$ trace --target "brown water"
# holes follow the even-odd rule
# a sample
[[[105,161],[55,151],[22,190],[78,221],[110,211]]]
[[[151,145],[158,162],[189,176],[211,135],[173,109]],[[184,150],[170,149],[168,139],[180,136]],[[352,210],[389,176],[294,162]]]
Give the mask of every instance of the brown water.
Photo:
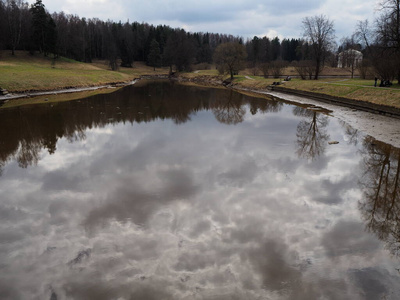
[[[143,83],[108,94],[66,103],[39,105],[0,111],[0,288],[0,299],[304,299],[398,299],[400,292],[399,274],[400,220],[400,149],[379,142],[324,114],[273,100],[253,98],[229,90],[192,87],[160,81]],[[328,141],[340,141],[331,146]]]

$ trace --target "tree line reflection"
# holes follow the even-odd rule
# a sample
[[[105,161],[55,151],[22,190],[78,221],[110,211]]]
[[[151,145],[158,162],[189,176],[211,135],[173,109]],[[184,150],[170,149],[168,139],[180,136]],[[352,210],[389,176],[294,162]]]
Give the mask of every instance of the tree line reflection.
[[[86,139],[85,133],[87,129],[102,128],[110,124],[127,123],[131,124],[171,119],[176,124],[182,124],[190,120],[191,115],[203,110],[211,110],[218,121],[227,124],[235,124],[243,122],[247,104],[253,114],[279,111],[283,105],[280,101],[271,100],[264,100],[237,93],[230,90],[202,88],[177,84],[161,81],[153,84],[140,83],[134,86],[124,88],[113,93],[98,95],[85,99],[63,103],[17,107],[13,109],[0,110],[0,134],[2,138],[0,142],[0,171],[9,160],[16,160],[20,167],[24,168],[38,163],[40,151],[45,148],[50,154],[55,153],[58,140],[64,138],[71,142]]]

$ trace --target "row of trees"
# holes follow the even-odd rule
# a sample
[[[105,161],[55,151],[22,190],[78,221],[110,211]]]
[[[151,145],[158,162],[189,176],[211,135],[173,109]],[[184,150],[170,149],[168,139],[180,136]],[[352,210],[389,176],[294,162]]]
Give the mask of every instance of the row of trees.
[[[32,52],[37,50],[47,55],[50,53],[55,53],[57,48],[57,30],[56,25],[53,19],[45,9],[45,7],[41,0],[30,6],[21,0],[1,0],[0,5],[0,47],[10,49],[13,55],[17,49],[24,49]]]
[[[113,70],[120,66],[132,67],[134,61],[144,61],[155,68],[161,66],[175,66],[178,71],[187,70],[195,63],[210,63],[214,60],[221,61],[218,57],[229,49],[215,51],[219,45],[227,43],[239,51],[237,55],[238,64],[230,69],[223,61],[219,66],[219,71],[233,74],[245,66],[252,68],[255,74],[260,71],[266,76],[270,75],[279,76],[282,68],[291,62],[302,78],[318,79],[323,67],[328,64],[335,67],[337,63],[334,23],[325,16],[308,17],[303,19],[303,37],[299,39],[286,39],[258,37],[245,41],[240,37],[225,34],[207,33],[189,33],[184,30],[163,25],[155,26],[144,23],[125,23],[82,18],[75,15],[67,15],[62,12],[50,14],[45,8],[42,0],[38,0],[31,6],[21,0],[0,0],[0,49],[10,49],[13,55],[16,50],[25,50],[31,53],[39,52],[45,55],[63,56],[85,62],[90,62],[96,59],[107,60]],[[358,66],[361,76],[366,76],[367,70],[382,79],[389,80],[400,77],[400,0],[383,0],[380,14],[372,27],[367,20],[359,23],[353,35],[342,39],[339,51],[346,54],[346,65],[350,66],[353,74],[357,64],[354,50],[362,50],[364,57],[363,63]]]
[[[374,26],[370,26],[370,22],[366,20],[358,23],[354,33],[351,36],[342,38],[339,48],[340,58],[345,65],[350,67],[352,77],[357,66],[362,77],[366,77],[368,72],[372,75],[379,78],[383,81],[389,82],[397,78],[400,84],[400,0],[383,0],[380,4],[381,15],[374,21]],[[303,70],[308,70],[310,75],[313,69],[314,78],[317,79],[327,61],[334,51],[336,45],[335,40],[335,33],[333,21],[329,20],[326,16],[316,16],[303,19],[303,30],[305,42],[311,49],[311,54],[310,56],[313,68],[308,63]],[[360,63],[359,50],[362,51],[364,59]],[[302,75],[300,69],[298,74]]]
[[[110,61],[110,65],[114,70],[117,66],[117,61],[123,67],[131,67],[134,61],[145,61],[154,66],[166,66],[174,64],[178,70],[188,69],[190,65],[196,62],[202,62],[211,63],[213,52],[218,44],[229,42],[242,42],[241,38],[230,35],[225,35],[210,33],[188,33],[182,29],[174,29],[168,26],[155,26],[144,23],[125,23],[82,18],[75,15],[67,15],[62,12],[50,14],[45,8],[42,0],[38,0],[31,6],[21,0],[0,0],[0,49],[10,49],[13,55],[16,50],[25,50],[32,53],[39,52],[45,55],[63,56],[85,62],[90,62],[95,59],[106,59]]]
[[[131,67],[134,61],[145,61],[153,67],[176,65],[177,70],[188,70],[193,63],[212,63],[214,53],[218,45],[225,43],[235,43],[243,45],[247,54],[249,64],[254,67],[260,64],[277,60],[293,61],[303,59],[304,55],[297,48],[303,43],[300,39],[284,40],[255,37],[244,42],[242,38],[230,35],[211,33],[189,33],[182,29],[175,29],[168,26],[155,26],[144,23],[125,23],[82,18],[75,15],[67,15],[62,12],[50,14],[45,8],[42,0],[38,0],[31,6],[21,0],[0,0],[0,48],[12,50],[13,55],[15,50],[26,50],[32,53],[39,52],[45,55],[54,54],[56,58],[59,55],[85,62],[90,62],[96,59],[104,59],[108,60],[112,69],[116,69],[120,65],[126,67]]]
[[[354,35],[363,46],[365,55],[368,59],[369,64],[372,66],[377,76],[382,79],[391,81],[397,78],[400,84],[400,0],[385,0],[381,2],[381,14],[375,21],[373,26],[371,26],[369,21],[367,20],[359,22]]]
[[[368,72],[373,76],[377,77],[384,81],[393,81],[396,77],[400,84],[400,0],[384,0],[380,2],[380,9],[381,14],[374,20],[373,24],[368,20],[358,22],[355,31],[351,36],[342,38],[339,50],[342,54],[341,58],[351,70],[352,76],[356,67],[358,67],[361,77],[365,78]],[[330,50],[335,45],[334,40],[334,33],[333,22],[323,16],[318,17],[303,19],[304,33],[305,37],[313,47],[314,58],[316,65],[316,79],[319,70],[319,66],[323,66],[323,62]],[[359,62],[359,56],[357,51],[362,51],[363,55],[362,63]]]
[[[368,74],[379,78],[384,82],[389,83],[396,78],[400,85],[400,0],[383,0],[380,4],[380,15],[371,27],[368,20],[359,22],[354,33],[349,37],[344,37],[341,41],[338,51],[334,51],[336,47],[334,23],[327,17],[322,15],[304,18],[302,22],[303,26],[303,39],[284,40],[280,44],[278,38],[271,40],[267,38],[260,39],[256,37],[246,43],[247,57],[253,69],[261,69],[265,77],[271,73],[278,78],[281,70],[289,60],[303,79],[307,77],[317,79],[325,65],[337,66],[339,56],[343,66],[349,67],[352,77],[357,66],[361,77],[365,78]],[[240,57],[244,61],[243,49],[235,51],[234,58]],[[232,69],[225,63],[228,59],[224,58],[225,67],[229,69],[232,77]],[[359,49],[363,52],[364,59],[360,58]],[[230,52],[225,49],[224,55],[228,57]],[[240,64],[236,64],[234,71],[240,68]],[[216,51],[217,58],[221,56]]]
[[[274,53],[274,47],[271,48],[272,52],[261,52],[274,60],[279,59],[296,62],[292,64],[303,79],[307,77],[317,79],[325,65],[337,66],[338,52],[343,66],[349,66],[352,78],[357,67],[362,78],[368,75],[378,77],[383,81],[390,82],[396,78],[400,84],[400,0],[383,0],[380,4],[381,13],[372,26],[368,20],[358,22],[355,32],[351,36],[342,38],[338,51],[335,51],[336,46],[334,23],[324,15],[303,18],[303,40],[283,41],[280,48],[283,53],[279,56]],[[259,44],[255,37],[252,44],[253,54],[248,56],[255,66],[260,59],[258,54]],[[268,74],[268,69],[275,68],[279,70],[279,64],[261,64],[264,75]],[[358,51],[363,53],[362,63]]]

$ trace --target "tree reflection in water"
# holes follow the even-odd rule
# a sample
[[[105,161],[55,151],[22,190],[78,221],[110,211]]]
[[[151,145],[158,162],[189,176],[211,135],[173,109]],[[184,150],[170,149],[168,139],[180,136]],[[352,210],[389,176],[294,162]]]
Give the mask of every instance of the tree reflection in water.
[[[3,249],[1,263],[4,275],[0,279],[0,288],[14,298],[30,298],[140,299],[236,298],[241,299],[279,298],[292,299],[375,299],[395,290],[397,277],[390,277],[390,265],[375,238],[363,233],[363,223],[359,220],[356,206],[361,189],[355,187],[360,157],[353,146],[324,152],[329,129],[341,134],[334,119],[328,128],[327,116],[299,108],[292,115],[292,106],[239,94],[223,89],[207,89],[178,85],[171,91],[167,82],[154,85],[129,87],[108,95],[100,95],[80,101],[0,111],[0,165],[21,156],[19,160],[32,163],[44,157],[42,165],[29,171],[17,170],[16,163],[5,166],[0,214],[3,219],[1,230]],[[399,153],[390,147],[388,155],[377,142],[371,141],[364,146],[366,198],[359,202],[370,228],[387,238],[397,241],[397,203],[389,200],[397,186]],[[309,158],[324,156],[313,164],[297,157],[296,130],[303,155]],[[214,118],[216,112],[221,115],[220,120],[237,126],[220,126]],[[348,129],[346,141],[357,141],[356,132]],[[84,140],[88,136],[87,142],[66,146],[66,141]],[[282,106],[284,111],[278,115],[261,113],[279,111]],[[395,226],[384,235],[380,233],[385,227]],[[50,159],[44,152],[58,153]],[[47,289],[46,297],[39,297],[43,289]],[[381,186],[377,198],[374,186]],[[179,126],[192,118],[191,125]],[[378,225],[386,217],[388,225]]]
[[[220,122],[225,124],[234,125],[243,122],[246,111],[242,105],[242,99],[243,95],[237,93],[232,90],[229,90],[229,93],[225,93],[221,98],[217,99],[218,106],[217,104],[213,109],[213,112],[216,119]]]
[[[357,146],[361,137],[360,131],[356,129],[351,126],[345,122],[341,120],[339,120],[339,123],[344,129],[345,136],[349,145],[352,145]]]
[[[309,159],[313,159],[324,154],[329,136],[326,129],[328,124],[328,116],[318,113],[314,111],[305,109],[301,107],[295,107],[293,110],[293,114],[297,116],[301,116],[305,118],[298,124],[296,136],[297,136],[297,142],[298,148],[297,153],[299,157]]]
[[[363,142],[363,149],[361,152],[363,156],[363,166],[364,172],[360,183],[364,190],[363,200],[359,202],[359,207],[368,230],[374,232],[381,240],[385,241],[388,249],[393,255],[400,256],[400,189],[399,185],[400,173],[400,149],[394,147],[390,145],[379,142],[370,137],[366,137]]]
[[[28,106],[11,109],[4,109],[0,111],[0,134],[2,138],[0,142],[0,175],[7,162],[15,159],[22,168],[37,164],[40,158],[40,152],[45,148],[50,155],[55,153],[58,140],[63,138],[70,142],[86,140],[86,130],[94,128],[103,128],[109,124],[150,122],[158,119],[160,120],[171,119],[177,125],[190,121],[190,115],[202,110],[212,110],[218,121],[227,124],[236,124],[243,122],[246,111],[245,105],[249,105],[252,114],[256,113],[277,112],[282,108],[283,103],[269,99],[261,99],[241,94],[231,90],[203,88],[182,85],[167,81],[160,81],[150,84],[145,82],[119,90],[113,93],[96,95],[85,99],[63,103]]]

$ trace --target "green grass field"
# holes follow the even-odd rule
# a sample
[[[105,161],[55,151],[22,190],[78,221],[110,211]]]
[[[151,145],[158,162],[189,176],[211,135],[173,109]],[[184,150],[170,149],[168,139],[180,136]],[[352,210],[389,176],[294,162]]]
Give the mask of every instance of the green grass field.
[[[14,57],[7,51],[0,52],[0,87],[11,92],[36,91],[61,89],[69,87],[83,87],[100,85],[109,83],[126,82],[135,78],[142,74],[154,74],[167,73],[166,69],[157,69],[153,72],[153,68],[145,66],[143,63],[137,63],[135,68],[121,68],[117,71],[111,71],[105,62],[83,63],[64,58],[54,59],[37,54],[33,56],[21,51],[17,51]]]

